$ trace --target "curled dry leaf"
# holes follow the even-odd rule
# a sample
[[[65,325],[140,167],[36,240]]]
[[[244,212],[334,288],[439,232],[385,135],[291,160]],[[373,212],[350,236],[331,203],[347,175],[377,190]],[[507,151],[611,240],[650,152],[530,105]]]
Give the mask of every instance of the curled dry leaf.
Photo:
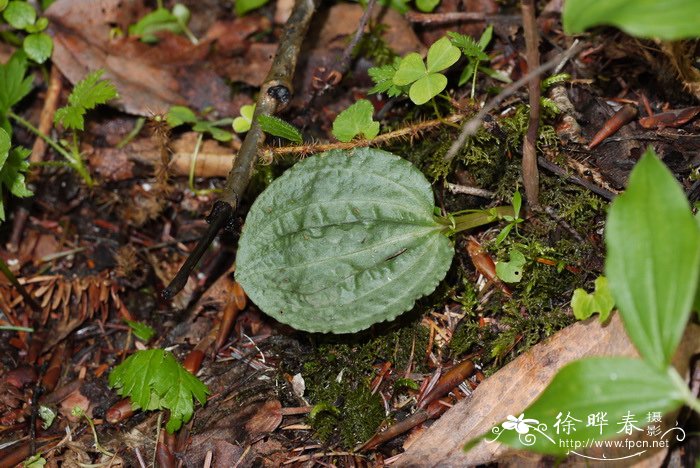
[[[103,0],[58,0],[46,11],[46,15],[51,21],[51,29],[54,39],[53,61],[71,82],[77,82],[90,72],[99,69],[105,69],[104,78],[111,80],[118,89],[121,98],[113,104],[126,112],[141,115],[164,112],[172,105],[186,105],[199,109],[211,106],[223,114],[231,115],[229,89],[223,79],[201,63],[211,45],[209,41],[202,41],[195,46],[185,38],[165,33],[157,48],[144,43],[135,38],[112,38],[113,28],[118,27],[123,31],[146,12],[141,1]]]

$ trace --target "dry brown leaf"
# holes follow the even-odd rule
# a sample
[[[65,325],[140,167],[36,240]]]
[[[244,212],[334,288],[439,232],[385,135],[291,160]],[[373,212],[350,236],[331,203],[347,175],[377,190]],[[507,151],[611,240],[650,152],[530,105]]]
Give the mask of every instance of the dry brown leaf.
[[[115,106],[129,113],[146,116],[167,111],[171,105],[187,105],[196,109],[212,107],[225,115],[231,115],[234,111],[230,105],[230,90],[224,80],[202,63],[210,45],[207,40],[194,45],[184,38],[166,33],[156,47],[143,43],[134,38],[112,38],[113,28],[118,27],[125,31],[146,12],[141,0],[58,0],[46,11],[46,15],[51,21],[51,31],[54,37],[54,48],[53,61],[72,83],[79,81],[88,73],[98,69],[105,69],[104,78],[110,79],[117,87],[121,98],[113,102]]]
[[[596,318],[571,325],[517,358],[479,385],[470,398],[461,401],[449,410],[402,455],[395,466],[419,466],[423,467],[444,466],[469,466],[491,463],[513,451],[507,447],[497,444],[489,445],[482,441],[468,452],[464,452],[463,447],[469,441],[487,432],[494,426],[505,420],[508,415],[519,414],[536,399],[561,367],[574,360],[594,356],[638,356],[636,351],[625,333],[619,314],[615,314],[607,326],[601,326]],[[690,324],[674,359],[674,364],[683,376],[688,372],[689,357],[700,350],[700,326]],[[516,453],[534,459],[539,459],[538,455],[521,452]],[[644,455],[654,455],[649,451]]]

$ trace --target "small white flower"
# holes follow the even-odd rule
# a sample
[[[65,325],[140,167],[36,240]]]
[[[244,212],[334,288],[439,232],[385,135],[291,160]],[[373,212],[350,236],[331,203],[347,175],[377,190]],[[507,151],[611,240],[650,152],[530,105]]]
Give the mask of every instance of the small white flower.
[[[511,430],[515,429],[519,434],[528,434],[530,427],[539,423],[539,421],[535,419],[524,419],[524,413],[517,418],[511,415],[507,416],[507,422],[502,423],[502,427],[507,430]]]

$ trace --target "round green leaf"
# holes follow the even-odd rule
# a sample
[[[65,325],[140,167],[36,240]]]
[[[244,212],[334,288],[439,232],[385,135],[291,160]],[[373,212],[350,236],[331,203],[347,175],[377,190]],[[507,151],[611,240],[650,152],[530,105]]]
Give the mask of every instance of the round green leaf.
[[[410,84],[426,75],[426,68],[422,58],[418,53],[411,53],[402,58],[400,65],[393,78],[393,83],[398,86],[404,86]]]
[[[32,24],[36,21],[36,12],[32,6],[26,2],[22,1],[10,1],[3,13],[4,19],[13,27],[17,29],[23,29]]]
[[[42,63],[50,57],[53,49],[53,44],[52,39],[47,33],[34,33],[25,37],[23,44],[23,48],[27,55],[33,60],[38,63]]]
[[[409,97],[415,104],[420,105],[427,102],[441,92],[447,85],[448,80],[445,76],[439,73],[433,73],[422,78],[415,82],[409,89]]]
[[[315,332],[349,333],[366,328],[374,323],[391,319],[411,308],[417,299],[433,291],[449,269],[454,249],[433,215],[434,201],[431,186],[422,173],[404,159],[376,149],[360,148],[349,151],[333,151],[312,157],[298,163],[270,185],[256,200],[249,212],[240,241],[237,256],[236,278],[254,303],[271,316],[298,329]]]
[[[459,49],[453,45],[447,37],[444,37],[432,44],[427,54],[427,69],[428,73],[432,73],[441,71],[449,67],[458,61],[461,55],[461,53]]]

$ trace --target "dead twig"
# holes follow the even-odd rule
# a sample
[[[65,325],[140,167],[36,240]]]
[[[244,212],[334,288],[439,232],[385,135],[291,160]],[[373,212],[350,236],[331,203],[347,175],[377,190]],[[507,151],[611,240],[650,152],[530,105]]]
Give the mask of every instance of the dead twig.
[[[59,69],[54,65],[51,69],[44,105],[41,112],[38,129],[42,134],[48,134],[53,126],[54,115],[57,108],[58,100],[63,86],[62,77]],[[34,164],[43,161],[44,155],[46,150],[47,144],[44,139],[37,137],[33,146],[30,158],[30,162]]]
[[[287,106],[291,99],[292,91],[292,80],[301,46],[312,17],[316,9],[316,0],[297,0],[280,39],[279,46],[267,77],[260,90],[251,127],[248,132],[226,181],[224,195],[214,206],[208,218],[209,224],[208,230],[186,260],[172,281],[162,292],[162,296],[167,299],[171,298],[184,287],[191,272],[220,230],[225,226],[232,228],[234,217],[240,199],[244,194],[252,176],[259,148],[266,138],[257,119],[262,115],[273,115]]]
[[[528,82],[529,99],[530,109],[528,130],[525,135],[523,143],[522,170],[523,183],[528,203],[532,206],[539,206],[539,175],[537,165],[537,150],[536,145],[538,132],[540,112],[540,81],[539,75]],[[539,65],[540,58],[539,53],[539,34],[537,29],[534,0],[521,0],[521,9],[523,17],[523,25],[526,44],[526,54],[529,71]]]
[[[338,149],[350,149],[354,148],[380,145],[395,139],[407,137],[411,138],[419,135],[420,133],[447,123],[457,123],[465,118],[465,114],[453,114],[440,119],[434,119],[408,125],[393,131],[382,134],[370,140],[364,139],[356,140],[349,142],[323,143],[316,143],[301,145],[265,148],[264,154],[275,156],[281,156],[291,154],[299,154],[306,155]]]
[[[556,67],[561,63],[565,62],[582,50],[584,44],[575,41],[569,49],[536,68],[530,71],[520,79],[506,87],[496,96],[492,99],[473,117],[463,124],[460,134],[450,147],[444,158],[448,162],[452,160],[463,147],[468,137],[476,134],[483,122],[484,117],[498,106],[502,102],[517,91],[523,85],[535,79],[541,74]]]
[[[365,29],[376,3],[376,0],[369,0],[358,25],[358,27],[353,38],[344,51],[339,63],[336,69],[341,75],[345,75],[349,69],[352,57],[352,53],[364,34]]]
[[[447,187],[449,191],[455,194],[463,194],[475,196],[483,198],[491,199],[495,197],[495,193],[487,190],[475,187],[466,186],[458,184],[447,183]]]
[[[539,166],[561,177],[585,188],[610,201],[614,198],[616,194],[604,188],[599,187],[585,179],[569,173],[566,170],[542,157],[538,157],[537,160]]]
[[[488,15],[482,12],[450,12],[428,13],[423,13],[412,11],[405,13],[405,18],[412,23],[416,23],[433,25],[437,25],[457,23],[477,22],[494,23],[518,23],[522,20],[520,15]]]

